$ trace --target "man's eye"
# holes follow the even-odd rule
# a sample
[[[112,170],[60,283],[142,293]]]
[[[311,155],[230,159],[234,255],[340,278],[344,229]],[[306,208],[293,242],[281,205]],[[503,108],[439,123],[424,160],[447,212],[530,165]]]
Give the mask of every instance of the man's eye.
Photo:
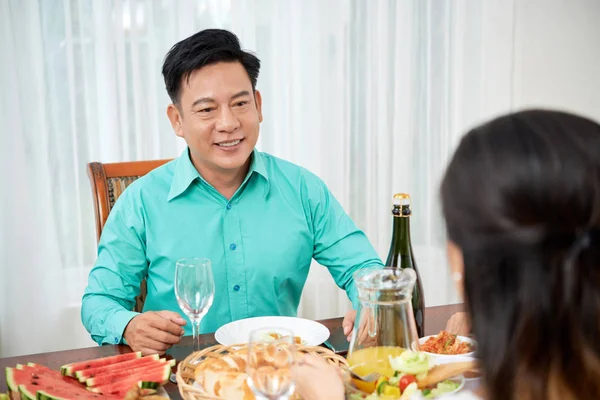
[[[214,110],[214,108],[204,108],[198,111],[201,113],[206,113],[210,112]]]
[[[236,106],[243,106],[249,103],[247,102],[249,101],[241,101],[237,103],[236,102]]]

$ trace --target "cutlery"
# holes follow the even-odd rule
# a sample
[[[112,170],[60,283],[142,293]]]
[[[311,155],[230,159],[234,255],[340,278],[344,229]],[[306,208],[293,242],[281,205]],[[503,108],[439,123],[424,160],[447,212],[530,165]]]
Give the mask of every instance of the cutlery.
[[[382,374],[375,372],[369,374],[365,376],[362,376],[350,370],[349,372],[350,372],[351,377],[369,383],[377,381],[378,379],[382,377]]]

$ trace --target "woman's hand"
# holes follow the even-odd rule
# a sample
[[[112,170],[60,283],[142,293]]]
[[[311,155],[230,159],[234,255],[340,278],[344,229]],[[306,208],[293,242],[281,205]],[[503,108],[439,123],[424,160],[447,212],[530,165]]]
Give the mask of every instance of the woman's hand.
[[[446,331],[451,334],[456,334],[462,336],[468,336],[471,332],[471,325],[468,313],[464,312],[458,312],[451,316],[447,323],[446,327]]]
[[[307,355],[302,357],[292,369],[291,372],[296,385],[296,390],[303,400],[343,400],[345,397],[345,391],[343,382],[339,369],[330,364],[321,357]]]

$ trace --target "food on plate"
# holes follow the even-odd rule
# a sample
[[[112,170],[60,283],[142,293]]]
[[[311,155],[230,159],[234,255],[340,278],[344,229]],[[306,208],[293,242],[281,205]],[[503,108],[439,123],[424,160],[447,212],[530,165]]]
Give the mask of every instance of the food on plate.
[[[282,340],[290,336],[284,335],[283,335],[277,332],[268,332],[263,339],[265,342]],[[302,344],[306,343],[302,340],[302,338],[298,336],[294,336],[294,343],[297,344]]]
[[[6,378],[10,399],[58,398],[67,399],[107,399],[140,398],[155,394],[160,386],[168,382],[172,366],[176,364],[174,360],[161,359],[156,356],[141,357],[141,353],[129,353],[122,355],[108,357],[65,365],[61,368],[61,372],[53,370],[42,365],[30,363],[6,369]]]
[[[441,331],[438,335],[428,338],[426,342],[421,345],[421,351],[438,354],[451,355],[465,354],[473,351],[471,343],[465,341],[461,341],[455,334],[451,334],[446,331]]]
[[[385,376],[393,376],[394,372],[389,361],[390,357],[397,357],[405,351],[403,348],[390,346],[375,346],[353,351],[347,358],[349,365],[355,373],[365,376],[373,372],[379,373]],[[363,392],[370,393],[376,389],[375,382],[370,382],[355,381],[356,387]]]
[[[419,389],[418,382],[427,376],[428,371],[434,366],[431,362],[428,355],[422,352],[416,352],[395,348],[400,354],[396,356],[389,355],[387,361],[388,365],[387,370],[393,372],[389,374],[385,375],[375,382],[374,389],[366,393],[352,393],[349,398],[353,400],[397,399],[402,400],[407,400],[419,392],[425,399],[430,399],[456,391],[460,385],[455,381],[450,379],[442,381],[431,387]],[[354,379],[355,384],[361,382]],[[356,367],[352,371],[357,372]],[[364,372],[360,375],[367,375]]]

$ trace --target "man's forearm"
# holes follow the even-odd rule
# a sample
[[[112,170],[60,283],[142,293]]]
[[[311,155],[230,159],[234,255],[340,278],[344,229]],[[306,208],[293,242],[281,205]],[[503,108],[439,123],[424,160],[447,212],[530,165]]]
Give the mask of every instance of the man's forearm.
[[[94,341],[100,345],[105,344],[117,344],[122,343],[124,330],[130,320],[139,313],[128,310],[121,304],[108,296],[95,294],[87,294],[83,297],[81,315],[82,321]]]

